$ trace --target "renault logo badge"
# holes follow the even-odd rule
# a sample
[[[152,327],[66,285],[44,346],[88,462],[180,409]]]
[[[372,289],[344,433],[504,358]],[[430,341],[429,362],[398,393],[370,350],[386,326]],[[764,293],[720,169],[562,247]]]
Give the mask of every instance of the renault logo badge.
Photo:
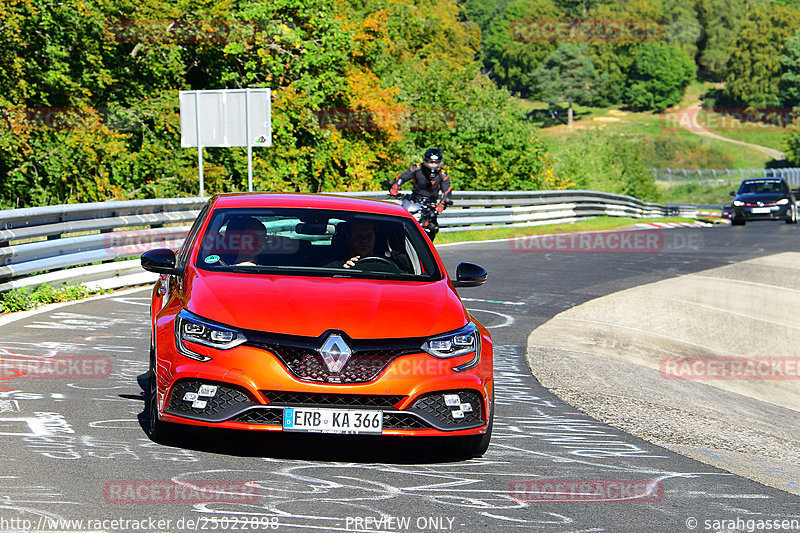
[[[340,373],[352,354],[352,351],[339,334],[330,334],[319,351],[329,371],[333,373]]]

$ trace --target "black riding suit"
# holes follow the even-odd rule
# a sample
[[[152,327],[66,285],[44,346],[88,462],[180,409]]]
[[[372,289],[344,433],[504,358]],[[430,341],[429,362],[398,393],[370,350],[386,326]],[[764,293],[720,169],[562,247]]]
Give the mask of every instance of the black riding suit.
[[[398,192],[403,184],[409,181],[413,181],[412,198],[425,198],[436,202],[440,190],[443,196],[439,202],[443,209],[449,203],[452,191],[449,175],[443,169],[439,169],[434,172],[423,164],[418,165],[412,165],[409,169],[398,176],[391,185],[391,189]]]

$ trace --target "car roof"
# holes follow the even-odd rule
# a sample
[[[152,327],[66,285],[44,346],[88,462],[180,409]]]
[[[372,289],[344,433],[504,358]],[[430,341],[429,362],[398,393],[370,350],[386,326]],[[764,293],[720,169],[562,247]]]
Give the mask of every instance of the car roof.
[[[284,193],[259,192],[255,193],[229,193],[217,195],[211,200],[215,209],[228,208],[307,208],[339,210],[410,217],[408,211],[394,203],[386,201],[351,197],[343,195],[312,193]]]
[[[763,177],[759,178],[747,178],[742,181],[743,183],[746,182],[754,182],[775,181],[786,181],[782,178],[778,177]]]

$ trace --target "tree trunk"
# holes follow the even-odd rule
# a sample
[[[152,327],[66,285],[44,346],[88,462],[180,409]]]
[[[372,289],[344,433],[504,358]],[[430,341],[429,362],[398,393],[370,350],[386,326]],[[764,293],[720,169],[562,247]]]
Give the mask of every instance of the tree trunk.
[[[572,102],[569,102],[568,113],[568,127],[572,128],[573,124],[573,111]]]

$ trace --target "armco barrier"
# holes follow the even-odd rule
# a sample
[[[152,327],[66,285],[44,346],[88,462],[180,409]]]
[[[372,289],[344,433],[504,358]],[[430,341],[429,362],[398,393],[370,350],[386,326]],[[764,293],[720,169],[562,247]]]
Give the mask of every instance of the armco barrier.
[[[156,276],[141,270],[138,257],[147,249],[163,247],[177,248],[207,199],[198,197],[75,204],[0,211],[0,292],[47,283],[51,285],[82,282],[104,288],[114,288],[152,281]],[[458,191],[453,194],[454,205],[439,216],[441,232],[448,232],[501,227],[521,227],[571,222],[582,218],[600,216],[624,216],[638,218],[673,216],[696,217],[696,209],[691,206],[666,206],[644,202],[628,196],[592,191],[561,190],[557,191]],[[386,192],[336,193],[366,198],[390,200]]]

